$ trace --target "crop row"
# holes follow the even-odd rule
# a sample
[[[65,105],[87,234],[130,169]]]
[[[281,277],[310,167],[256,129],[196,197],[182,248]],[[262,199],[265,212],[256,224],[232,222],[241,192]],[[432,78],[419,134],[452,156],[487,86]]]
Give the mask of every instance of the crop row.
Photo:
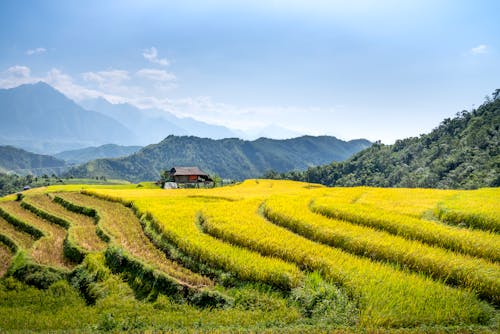
[[[132,190],[121,191],[117,190],[112,191],[98,190],[91,191],[101,196],[105,195],[126,201],[132,201],[135,208],[142,213],[151,215],[155,220],[157,227],[163,236],[181,251],[199,262],[205,263],[217,268],[233,273],[242,280],[263,282],[286,290],[296,287],[303,281],[304,275],[297,266],[276,258],[263,256],[258,253],[221,241],[202,232],[196,223],[197,212],[206,205],[217,202],[217,199],[180,197],[172,196],[163,192]]]
[[[409,240],[367,227],[356,225],[343,221],[328,218],[311,212],[308,207],[311,199],[303,196],[273,196],[266,201],[263,211],[266,217],[274,223],[287,228],[309,239],[342,249],[354,254],[384,261],[388,261],[417,272],[423,272],[433,277],[438,278],[452,285],[457,285],[475,290],[481,297],[500,304],[500,267],[488,261],[459,254],[440,248],[426,245],[418,241]]]
[[[500,261],[500,236],[490,232],[474,230],[462,229],[445,225],[435,222],[416,218],[384,210],[376,207],[357,204],[348,204],[342,203],[328,196],[322,196],[316,198],[311,205],[313,211],[335,219],[345,220],[355,224],[362,225],[386,231],[392,234],[400,236],[408,239],[418,240],[427,244],[433,245],[477,257],[481,257],[493,261]]]
[[[69,269],[73,267],[72,263],[64,256],[64,242],[66,235],[66,230],[62,227],[51,223],[40,218],[34,214],[22,208],[19,202],[12,201],[0,203],[0,206],[2,210],[10,215],[16,221],[23,222],[23,224],[30,227],[28,230],[36,230],[41,231],[43,235],[33,244],[29,251],[29,255],[36,262],[40,264]]]
[[[307,269],[320,271],[326,278],[343,285],[360,301],[360,320],[363,325],[376,326],[403,326],[428,324],[477,323],[488,317],[489,309],[485,304],[477,300],[473,293],[453,288],[420,275],[412,274],[397,270],[390,266],[354,256],[338,249],[319,244],[297,235],[284,228],[271,224],[257,213],[260,200],[246,200],[246,201],[228,202],[207,206],[203,209],[202,224],[207,233],[232,243],[243,246],[268,256],[278,257]]]
[[[500,232],[500,207],[498,199],[498,190],[493,188],[486,188],[465,192],[463,191],[448,199],[439,203],[435,211],[440,220],[452,225],[462,226],[492,231],[497,233]]]
[[[68,234],[67,239],[69,243],[74,244],[88,252],[102,251],[107,245],[100,239],[96,233],[96,226],[94,220],[87,216],[69,211],[62,206],[56,203],[48,195],[36,195],[23,198],[22,204],[25,208],[46,219],[62,226],[68,229]]]
[[[76,205],[93,208],[97,211],[99,218],[99,225],[111,238],[111,243],[117,246],[123,247],[128,253],[146,263],[150,264],[169,275],[181,281],[194,286],[201,286],[212,285],[209,279],[192,272],[167,258],[164,253],[155,247],[148,238],[144,235],[140,222],[131,210],[118,203],[106,201],[89,196],[76,193],[62,193],[57,196]]]

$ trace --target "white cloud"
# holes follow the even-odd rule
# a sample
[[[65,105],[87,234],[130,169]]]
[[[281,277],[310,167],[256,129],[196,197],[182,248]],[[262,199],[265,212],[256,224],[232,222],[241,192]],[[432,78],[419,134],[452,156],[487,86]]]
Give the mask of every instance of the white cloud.
[[[88,72],[82,73],[81,76],[86,83],[91,87],[103,93],[118,96],[124,96],[131,97],[144,93],[143,88],[133,84],[129,72],[125,70],[105,70],[107,71]]]
[[[144,58],[152,63],[157,64],[163,66],[167,66],[171,63],[165,58],[158,58],[158,52],[156,48],[154,47],[149,48],[151,49],[145,49],[142,54]]]
[[[29,67],[25,66],[16,65],[11,67],[6,70],[7,73],[13,76],[20,77],[26,77],[24,78],[30,77],[30,75],[31,71]]]
[[[128,71],[122,70],[107,70],[109,71],[90,72],[86,72],[81,75],[85,81],[94,82],[100,85],[104,85],[112,83],[116,84],[117,83],[121,83],[125,81],[130,79]]]
[[[26,55],[33,55],[42,54],[47,52],[47,49],[42,47],[37,47],[39,48],[31,49],[30,49],[26,51]]]
[[[141,78],[156,81],[172,81],[176,79],[176,76],[172,73],[162,70],[144,68],[136,72],[136,75]]]
[[[474,55],[484,54],[488,52],[488,46],[484,44],[480,44],[482,45],[478,45],[478,46],[471,49],[470,52]]]

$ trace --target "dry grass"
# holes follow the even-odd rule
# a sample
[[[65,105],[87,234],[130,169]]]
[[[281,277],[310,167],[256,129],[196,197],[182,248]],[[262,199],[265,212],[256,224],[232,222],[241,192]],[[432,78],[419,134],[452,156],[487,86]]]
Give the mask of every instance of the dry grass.
[[[12,258],[12,253],[10,249],[5,245],[2,243],[0,243],[0,277],[2,277],[6,272],[10,265]]]
[[[63,219],[70,222],[71,226],[68,230],[71,239],[84,249],[91,252],[94,251],[100,251],[106,248],[106,244],[96,235],[96,226],[92,218],[69,211],[54,202],[46,195],[37,195],[28,197],[22,200],[52,215]]]
[[[5,202],[0,203],[0,207],[13,216],[39,229],[45,233],[45,236],[35,242],[29,252],[29,254],[34,261],[40,264],[71,269],[74,266],[63,256],[63,244],[67,231],[61,227],[41,219],[37,216],[25,210],[21,207],[19,202]]]
[[[5,235],[15,242],[17,246],[25,250],[29,250],[33,246],[35,239],[30,235],[17,229],[12,225],[6,221],[2,218],[0,218],[0,229],[1,233]]]
[[[164,253],[155,247],[143,232],[140,222],[131,210],[118,203],[110,202],[93,197],[76,193],[61,193],[57,195],[68,201],[78,205],[94,208],[97,211],[100,218],[99,224],[112,238],[112,242],[122,247],[133,256],[183,282],[191,285],[202,286],[213,285],[210,279],[192,272],[167,258]]]

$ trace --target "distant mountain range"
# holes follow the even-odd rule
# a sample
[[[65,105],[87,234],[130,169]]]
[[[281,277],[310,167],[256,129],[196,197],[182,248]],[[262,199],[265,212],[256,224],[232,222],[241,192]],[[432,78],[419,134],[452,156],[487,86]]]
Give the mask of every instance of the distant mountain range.
[[[139,146],[123,146],[112,144],[107,144],[102,146],[94,147],[89,147],[81,149],[65,151],[55,154],[54,157],[65,161],[70,164],[79,164],[87,162],[95,159],[102,158],[111,158],[124,157],[134,153],[138,151],[143,147]]]
[[[162,170],[169,169],[173,166],[197,166],[212,174],[216,174],[224,178],[229,178],[239,180],[260,176],[268,170],[285,171],[303,169],[333,161],[340,161],[371,145],[369,141],[362,139],[345,142],[334,137],[325,136],[317,137],[305,136],[287,140],[275,140],[263,138],[253,141],[247,141],[233,138],[217,140],[188,136],[169,136],[158,144],[150,145],[127,157],[114,159],[98,159],[70,169],[67,174],[76,177],[98,177],[102,176],[115,179],[126,179],[132,181],[157,180]]]
[[[37,175],[41,175],[45,174],[49,175],[53,174],[58,174],[67,167],[64,161],[51,156],[32,153],[27,151],[10,146],[0,146],[0,173],[13,173],[21,175],[33,174]]]
[[[274,124],[261,129],[257,129],[251,133],[246,133],[239,130],[233,130],[223,126],[210,124],[187,117],[183,118],[162,110],[140,109],[129,104],[113,104],[102,98],[89,99],[76,103],[46,83],[40,82],[35,84],[27,84],[9,89],[0,89],[0,145],[12,145],[34,152],[46,154],[54,154],[58,152],[112,143],[120,145],[138,145],[143,146],[160,141],[169,135],[188,135],[216,139],[241,137],[245,138],[262,136],[276,138],[292,138],[300,134]]]
[[[169,135],[191,135],[200,137],[217,139],[234,137],[238,137],[238,133],[222,126],[214,125],[203,122],[190,118],[180,118],[171,113],[163,111],[151,110],[142,110],[129,104],[113,104],[102,98],[89,99],[79,102],[85,109],[97,111],[119,122],[133,132],[138,144],[145,145],[153,143],[157,143]]]
[[[287,173],[280,175],[272,175],[276,178],[283,178],[321,183],[330,186],[365,186],[447,188],[463,188],[496,187],[500,186],[500,89],[496,89],[492,99],[488,100],[476,110],[458,113],[455,118],[444,120],[438,127],[428,134],[396,141],[395,145],[385,145],[378,143],[342,162],[336,162],[317,167],[313,167],[302,173]]]
[[[108,143],[132,143],[136,142],[135,134],[114,119],[97,112],[85,110],[74,102],[47,84],[41,82],[34,84],[29,84],[10,89],[0,89],[0,144],[6,144],[24,148],[34,152],[45,153],[54,153],[58,151]]]

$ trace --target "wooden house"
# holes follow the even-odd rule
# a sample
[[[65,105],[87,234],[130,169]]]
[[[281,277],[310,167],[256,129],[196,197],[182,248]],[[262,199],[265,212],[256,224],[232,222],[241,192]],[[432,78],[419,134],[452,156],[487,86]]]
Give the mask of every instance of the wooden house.
[[[195,184],[204,183],[208,183],[213,182],[209,175],[201,170],[197,167],[173,167],[170,171],[170,181],[183,184],[190,183]]]

